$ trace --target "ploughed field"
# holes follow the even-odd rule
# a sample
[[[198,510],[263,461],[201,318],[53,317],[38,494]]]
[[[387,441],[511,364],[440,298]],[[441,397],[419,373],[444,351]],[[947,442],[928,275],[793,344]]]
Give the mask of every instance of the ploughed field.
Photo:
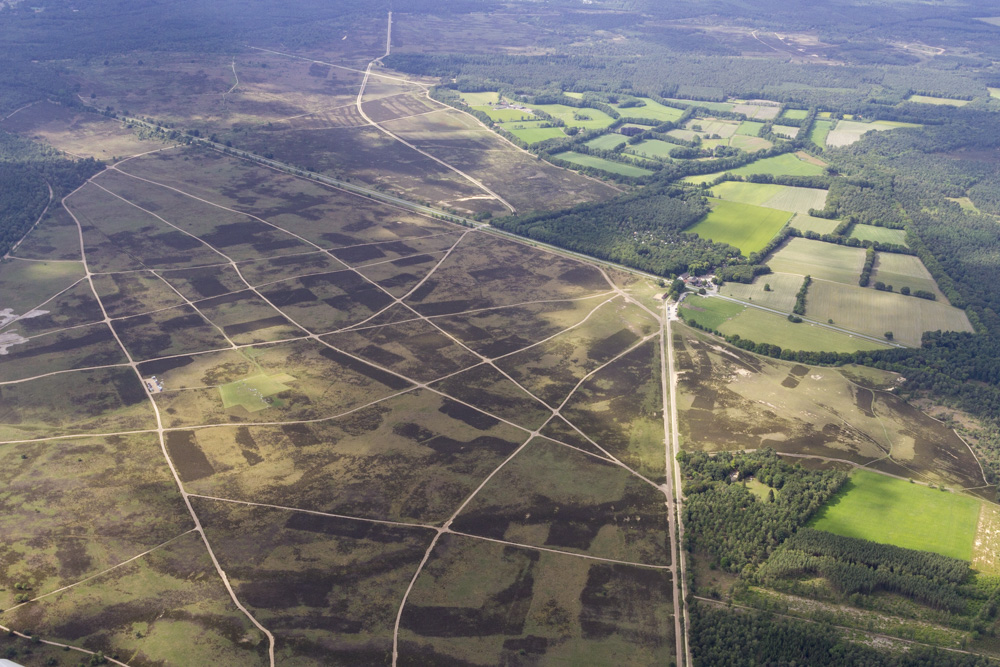
[[[400,664],[502,664],[530,657],[540,663],[665,664],[674,656],[674,600],[667,526],[659,313],[626,295],[597,268],[482,232],[424,217],[206,150],[167,148],[115,164],[52,208],[1,269],[0,338],[0,535],[0,625],[114,656],[133,664],[267,665],[272,641],[277,664],[392,664],[395,650]]]

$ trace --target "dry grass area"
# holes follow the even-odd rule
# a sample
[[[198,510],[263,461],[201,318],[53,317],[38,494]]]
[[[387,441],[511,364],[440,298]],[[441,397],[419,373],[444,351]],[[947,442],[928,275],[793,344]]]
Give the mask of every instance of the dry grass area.
[[[976,535],[973,545],[972,564],[973,569],[987,574],[1000,574],[1000,506],[984,502],[981,508]]]

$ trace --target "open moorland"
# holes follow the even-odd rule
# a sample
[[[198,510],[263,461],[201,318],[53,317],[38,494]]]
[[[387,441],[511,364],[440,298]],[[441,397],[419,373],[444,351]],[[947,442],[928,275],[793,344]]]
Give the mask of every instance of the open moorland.
[[[379,664],[457,661],[493,665],[530,651],[548,661],[661,664],[675,657],[675,598],[668,533],[660,338],[663,319],[590,265],[472,229],[436,220],[204,149],[163,148],[115,164],[79,188],[43,218],[0,271],[7,316],[0,331],[0,420],[6,512],[0,575],[2,625],[125,660],[130,664]],[[52,141],[99,141],[72,133]]]

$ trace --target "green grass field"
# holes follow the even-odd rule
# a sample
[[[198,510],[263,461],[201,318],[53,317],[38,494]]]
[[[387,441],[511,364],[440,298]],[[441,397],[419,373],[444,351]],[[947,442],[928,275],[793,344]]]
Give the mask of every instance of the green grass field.
[[[812,143],[820,148],[825,148],[827,144],[827,138],[833,126],[833,121],[829,120],[818,120],[814,123],[809,136]]]
[[[486,105],[499,102],[499,93],[496,91],[487,91],[485,92],[465,92],[461,93],[461,98],[466,104],[475,108],[482,105]]]
[[[865,260],[865,250],[861,248],[854,248],[801,238],[791,238],[772,258],[768,264],[774,272],[801,275],[810,275],[815,279],[830,281],[856,286]]]
[[[645,106],[639,107],[619,108],[617,109],[622,118],[641,118],[662,121],[675,121],[683,114],[683,110],[672,107],[664,106],[653,100],[648,98],[639,98],[645,102]]]
[[[901,245],[906,246],[905,239],[906,234],[904,230],[900,230],[861,224],[856,224],[852,230],[851,237],[856,238],[863,241],[868,240],[883,243]]]
[[[563,120],[567,127],[578,127],[584,129],[602,129],[612,124],[613,119],[602,111],[590,108],[579,108],[558,104],[545,104],[541,105],[533,105],[532,108],[546,113],[555,118]],[[585,116],[587,120],[578,120],[575,116]]]
[[[602,150],[614,150],[627,142],[627,138],[620,134],[615,133],[611,133],[596,137],[584,143],[586,146]]]
[[[806,214],[796,214],[791,222],[790,226],[804,232],[813,231],[819,234],[828,234],[833,232],[840,223],[840,221],[810,216]]]
[[[722,299],[692,295],[685,298],[680,307],[686,319],[697,321],[701,325],[707,328],[716,330],[726,322],[744,311],[747,306]]]
[[[969,104],[969,100],[961,100],[949,98],[920,95],[912,95],[907,98],[907,101],[925,104],[961,107]]]
[[[721,199],[777,209],[794,213],[807,213],[809,209],[822,209],[825,205],[827,194],[826,190],[770,184],[757,184],[731,181],[720,184],[712,189],[712,196]]]
[[[268,376],[262,374],[223,385],[219,387],[225,409],[240,405],[250,412],[256,412],[273,406],[280,407],[280,400],[269,398],[290,388],[285,383],[293,382],[295,378],[287,374],[281,374]]]
[[[966,561],[970,561],[982,501],[969,497],[937,490],[867,471],[859,470],[854,472],[842,491],[823,507],[810,524],[813,528],[837,534],[905,548],[932,552]]]
[[[825,173],[825,167],[801,159],[791,152],[780,155],[756,161],[726,172],[717,172],[709,174],[693,176],[682,179],[682,182],[701,184],[711,182],[724,173],[729,173],[740,176],[746,176],[760,174],[769,174],[779,176],[811,176]]]
[[[743,121],[740,125],[735,134],[745,136],[758,137],[760,132],[764,125],[764,123],[755,121]]]
[[[933,301],[851,285],[814,280],[809,289],[806,311],[807,317],[819,321],[834,320],[835,325],[879,338],[887,331],[892,331],[896,342],[915,347],[920,346],[923,331],[963,331],[972,332],[972,328],[964,311],[953,307],[942,301]]]
[[[864,350],[886,349],[888,345],[871,341],[806,322],[792,323],[784,316],[748,306],[743,312],[723,323],[717,330],[726,335],[738,335],[742,338],[759,342],[768,342],[789,350],[804,351],[854,352]]]
[[[531,120],[536,118],[531,112],[526,110],[506,109],[494,109],[489,105],[478,105],[471,108],[484,112],[493,120],[499,122],[506,122],[522,120]]]
[[[667,142],[655,139],[643,140],[638,144],[628,146],[623,150],[636,155],[655,158],[663,160],[670,160],[669,154],[671,150],[678,147],[677,145]]]
[[[561,159],[581,166],[593,168],[608,172],[632,177],[645,176],[653,173],[652,171],[641,167],[620,163],[589,155],[579,153],[572,151],[567,151],[553,156]]]
[[[808,115],[808,110],[802,109],[786,109],[781,116],[782,118],[786,118],[798,120],[804,120]]]
[[[721,243],[727,243],[740,249],[744,256],[763,248],[788,221],[790,217],[788,213],[783,211],[740,203],[717,200],[712,203],[712,209],[706,217],[687,230],[700,236]]]
[[[509,127],[505,124],[504,128],[516,137],[529,144],[537,143],[548,139],[566,137],[565,133],[559,127],[551,127],[547,128],[541,127],[526,127],[522,129],[517,128],[516,125]]]

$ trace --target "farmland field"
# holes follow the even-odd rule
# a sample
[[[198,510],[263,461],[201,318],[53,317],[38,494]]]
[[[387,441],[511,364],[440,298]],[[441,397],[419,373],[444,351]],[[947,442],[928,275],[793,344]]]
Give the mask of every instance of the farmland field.
[[[787,109],[782,113],[781,117],[786,118],[801,120],[805,119],[808,115],[808,110],[804,109]]]
[[[671,150],[678,148],[679,145],[656,139],[649,139],[636,144],[626,146],[624,150],[629,153],[645,157],[650,157],[663,160],[669,160],[671,159],[669,154]]]
[[[602,158],[572,151],[556,154],[554,157],[585,167],[589,167],[616,174],[627,176],[635,177],[648,175],[653,173],[651,170],[640,167],[612,161]]]
[[[758,174],[769,174],[777,176],[806,176],[819,175],[825,172],[824,167],[813,162],[805,160],[791,153],[785,153],[778,156],[762,159],[728,171],[688,177],[682,182],[695,183],[709,183],[725,173],[741,176],[746,176]]]
[[[964,100],[942,97],[938,97],[914,94],[908,97],[907,101],[925,104],[961,107],[969,104],[969,100]]]
[[[800,213],[795,215],[791,221],[790,226],[804,233],[811,231],[815,232],[820,235],[832,233],[840,223],[840,221],[823,218],[819,218]]]
[[[837,245],[801,238],[791,238],[770,260],[768,264],[774,272],[802,275],[810,275],[815,279],[830,281],[856,286],[865,260],[865,253],[863,249]]]
[[[566,136],[562,129],[555,127],[533,127],[518,123],[511,123],[504,126],[505,129],[515,136],[528,144],[537,143],[548,139],[564,137]]]
[[[621,146],[627,142],[627,138],[622,135],[615,133],[609,133],[590,140],[584,143],[589,147],[604,150],[614,150]]]
[[[772,133],[788,138],[794,138],[800,130],[800,128],[796,126],[789,126],[777,124],[772,127]]]
[[[919,346],[923,331],[973,331],[965,312],[940,301],[933,301],[844,284],[840,285],[823,281],[814,281],[809,290],[806,312],[807,317],[820,321],[833,320],[837,326],[875,336],[881,336],[886,332],[893,332],[895,341],[911,346]]]
[[[859,141],[864,134],[870,131],[886,131],[901,128],[912,128],[920,126],[910,123],[887,121],[861,122],[850,120],[839,120],[826,137],[826,146],[837,147],[849,145]]]
[[[851,537],[913,549],[933,552],[966,561],[970,561],[982,501],[953,493],[947,493],[869,472],[860,470],[853,473],[845,488],[819,512],[811,524],[813,528]]]
[[[806,213],[811,209],[821,209],[825,206],[827,190],[770,184],[761,184],[738,182],[726,182],[712,188],[712,196],[725,200],[777,209],[794,213]]]
[[[622,118],[634,118],[654,120],[662,122],[669,121],[676,121],[684,112],[680,109],[663,105],[649,98],[639,98],[645,103],[644,106],[623,108],[617,106],[617,109]]]
[[[567,127],[578,127],[582,129],[603,129],[615,120],[600,110],[585,107],[581,108],[572,107],[560,104],[541,104],[533,105],[533,109],[544,112],[555,118],[563,121]]]
[[[820,148],[826,148],[828,136],[833,127],[833,121],[817,119],[810,131],[809,137],[813,144]]]
[[[906,236],[905,230],[882,227],[861,224],[857,224],[852,228],[851,237],[864,241],[868,240],[880,243],[885,243],[906,246],[905,240]]]
[[[737,335],[748,340],[767,342],[789,350],[802,351],[854,352],[864,350],[873,350],[886,349],[888,345],[843,333],[806,322],[792,323],[785,317],[749,306],[740,314],[721,325],[718,330],[725,335]]]
[[[727,201],[716,200],[711,203],[712,208],[707,217],[686,230],[719,243],[726,243],[738,248],[745,256],[762,249],[789,220],[790,215],[786,212],[773,209]]]
[[[940,292],[934,279],[917,256],[881,252],[876,254],[876,259],[871,276],[872,283],[880,281],[893,286],[894,291],[899,291],[903,286],[909,287],[911,291],[920,290],[930,292],[937,295],[938,300],[945,301],[944,295]]]
[[[743,121],[740,125],[735,134],[748,136],[757,137],[764,126],[764,123],[752,121]]]

